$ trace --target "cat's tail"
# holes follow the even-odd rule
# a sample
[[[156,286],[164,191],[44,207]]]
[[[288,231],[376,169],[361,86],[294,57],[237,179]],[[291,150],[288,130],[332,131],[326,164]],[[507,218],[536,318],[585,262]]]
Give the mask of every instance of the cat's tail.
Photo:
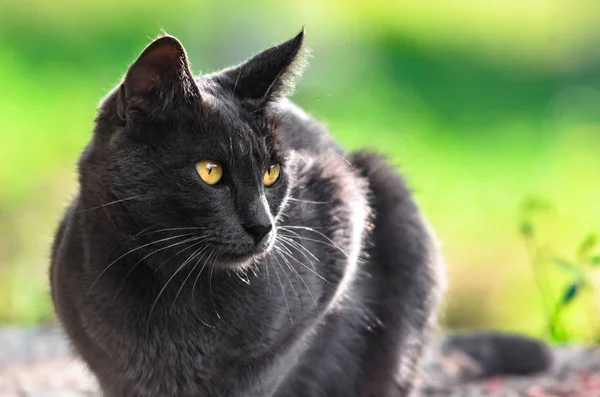
[[[552,351],[549,346],[540,340],[516,334],[497,332],[477,332],[473,333],[464,333],[450,334],[441,338],[437,347],[443,359],[451,359],[462,354],[470,359],[470,369],[464,371],[463,378],[480,379],[496,375],[528,375],[546,371],[552,366],[553,360]]]

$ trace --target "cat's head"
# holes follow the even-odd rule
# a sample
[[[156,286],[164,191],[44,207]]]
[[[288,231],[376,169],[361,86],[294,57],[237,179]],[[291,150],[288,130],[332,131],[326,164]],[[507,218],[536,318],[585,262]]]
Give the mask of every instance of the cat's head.
[[[148,251],[172,245],[167,251],[189,247],[185,257],[196,251],[196,257],[209,257],[222,266],[238,266],[267,251],[274,242],[275,221],[279,216],[293,180],[293,156],[280,130],[282,120],[276,109],[276,102],[288,93],[301,64],[304,31],[292,39],[258,54],[243,64],[215,73],[194,78],[191,72],[185,50],[176,38],[166,35],[153,41],[130,67],[122,82],[104,101],[97,117],[94,137],[80,161],[81,196],[85,206],[100,206],[112,224],[138,245],[148,244]],[[165,240],[152,246],[152,241]]]

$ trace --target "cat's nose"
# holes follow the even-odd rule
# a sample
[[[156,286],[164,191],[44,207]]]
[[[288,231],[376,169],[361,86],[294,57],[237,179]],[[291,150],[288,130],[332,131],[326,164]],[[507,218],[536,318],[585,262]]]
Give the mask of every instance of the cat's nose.
[[[269,233],[272,229],[272,225],[270,222],[267,224],[262,224],[244,225],[245,230],[254,238],[255,244],[260,244]]]

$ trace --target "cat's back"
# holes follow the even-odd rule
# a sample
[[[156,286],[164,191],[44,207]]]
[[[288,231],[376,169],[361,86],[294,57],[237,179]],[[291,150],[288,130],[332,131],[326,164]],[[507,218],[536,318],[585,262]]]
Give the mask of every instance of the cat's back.
[[[317,154],[333,151],[339,154],[343,154],[344,152],[340,145],[336,143],[328,131],[323,125],[294,103],[288,100],[283,100],[276,106],[275,111],[282,117],[283,125],[282,129],[286,139],[294,150]]]

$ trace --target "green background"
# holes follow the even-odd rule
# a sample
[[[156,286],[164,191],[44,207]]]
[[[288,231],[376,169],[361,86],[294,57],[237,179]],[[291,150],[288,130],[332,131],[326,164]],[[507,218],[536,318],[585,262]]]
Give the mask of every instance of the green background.
[[[161,28],[180,38],[186,47],[195,73],[208,72],[236,63],[265,48],[294,36],[305,24],[308,46],[313,49],[310,64],[292,99],[321,120],[348,150],[365,146],[386,152],[408,177],[417,199],[441,238],[447,262],[449,285],[442,322],[448,328],[498,328],[543,335],[545,317],[520,229],[522,203],[537,197],[552,205],[535,227],[541,243],[570,258],[585,235],[600,228],[600,3],[591,0],[503,1],[236,1],[58,1],[0,0],[0,322],[33,323],[53,321],[47,283],[49,245],[63,208],[76,191],[75,164],[79,153],[90,137],[94,114],[100,100],[119,80],[129,64]],[[590,287],[565,312],[569,337],[590,340],[599,333],[596,322],[600,300]],[[555,297],[570,279],[561,269],[548,268],[548,277]]]

